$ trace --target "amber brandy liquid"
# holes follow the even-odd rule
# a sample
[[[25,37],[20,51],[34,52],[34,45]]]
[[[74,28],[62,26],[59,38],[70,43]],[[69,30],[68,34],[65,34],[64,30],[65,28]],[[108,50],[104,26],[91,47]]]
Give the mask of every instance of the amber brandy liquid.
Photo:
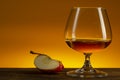
[[[81,52],[79,51],[84,52],[91,52],[102,49],[106,48],[111,42],[111,40],[101,40],[97,39],[99,40],[96,40],[92,39],[94,40],[90,39],[92,40],[88,39],[78,39],[73,41],[71,40],[66,40],[66,44],[67,43],[69,47],[73,48],[75,50]]]

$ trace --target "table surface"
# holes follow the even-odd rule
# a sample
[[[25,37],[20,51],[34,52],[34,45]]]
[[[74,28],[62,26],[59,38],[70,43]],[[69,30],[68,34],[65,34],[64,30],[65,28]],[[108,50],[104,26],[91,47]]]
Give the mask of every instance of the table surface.
[[[71,68],[65,68],[63,71],[56,74],[49,74],[41,73],[38,69],[34,68],[0,68],[0,80],[120,80],[120,68],[99,68],[99,70],[102,70],[108,73],[109,75],[107,77],[101,78],[94,78],[90,79],[92,78],[87,79],[79,78],[75,78],[66,76],[66,72],[70,70],[74,70]]]

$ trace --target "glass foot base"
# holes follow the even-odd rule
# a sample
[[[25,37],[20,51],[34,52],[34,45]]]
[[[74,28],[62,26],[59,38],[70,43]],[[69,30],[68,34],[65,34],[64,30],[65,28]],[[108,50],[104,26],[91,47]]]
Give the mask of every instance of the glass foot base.
[[[108,74],[105,72],[94,69],[91,70],[93,71],[83,71],[82,69],[79,69],[75,70],[69,71],[65,74],[67,74],[67,76],[76,77],[87,78],[100,77],[106,77]]]

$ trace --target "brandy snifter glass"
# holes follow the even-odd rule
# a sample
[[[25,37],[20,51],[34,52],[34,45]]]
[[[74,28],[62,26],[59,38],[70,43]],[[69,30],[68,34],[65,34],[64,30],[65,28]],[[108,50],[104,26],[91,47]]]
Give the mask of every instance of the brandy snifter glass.
[[[85,59],[84,64],[82,67],[82,68],[70,71],[69,70],[66,74],[69,76],[76,77],[80,77],[84,78],[84,77],[88,78],[95,77],[104,77],[108,75],[107,73],[99,70],[94,69],[91,64],[90,59],[91,54],[92,56],[92,52],[97,51],[104,49],[110,45],[112,38],[112,34],[110,24],[107,13],[105,8],[99,7],[73,7],[71,11],[68,19],[67,22],[65,30],[65,41],[69,47],[79,52],[81,52],[85,55]]]

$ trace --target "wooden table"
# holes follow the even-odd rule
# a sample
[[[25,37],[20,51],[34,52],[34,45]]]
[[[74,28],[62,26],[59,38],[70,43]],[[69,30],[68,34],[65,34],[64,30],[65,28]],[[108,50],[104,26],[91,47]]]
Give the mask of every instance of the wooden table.
[[[67,68],[63,70],[63,71],[56,74],[45,74],[41,73],[38,69],[34,68],[0,68],[0,80],[120,80],[120,68],[110,68],[100,69],[98,70],[103,70],[107,72],[109,75],[108,77],[100,78],[85,79],[79,78],[75,78],[66,76],[66,71],[72,70],[71,68],[69,69]]]

